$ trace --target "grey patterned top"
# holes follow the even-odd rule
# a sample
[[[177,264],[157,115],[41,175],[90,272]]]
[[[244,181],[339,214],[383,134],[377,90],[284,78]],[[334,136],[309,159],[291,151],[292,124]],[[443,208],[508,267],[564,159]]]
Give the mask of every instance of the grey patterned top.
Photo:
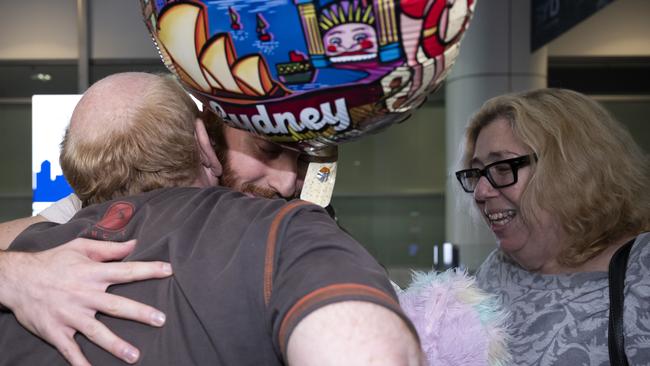
[[[528,272],[516,264],[499,250],[494,250],[477,271],[478,287],[497,295],[511,315],[512,340],[509,346],[515,365],[559,365],[574,366],[587,365],[592,366],[609,365],[607,338],[609,311],[609,297],[608,276],[606,272],[588,272],[565,275],[545,275]],[[625,348],[630,365],[650,365],[650,232],[638,236],[631,250],[626,274],[624,294],[625,298],[624,323]]]

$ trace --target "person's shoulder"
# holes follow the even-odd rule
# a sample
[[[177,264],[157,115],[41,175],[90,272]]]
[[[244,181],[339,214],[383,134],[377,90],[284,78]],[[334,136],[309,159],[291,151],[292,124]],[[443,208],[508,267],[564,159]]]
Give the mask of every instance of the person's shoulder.
[[[484,262],[480,265],[475,274],[477,281],[477,283],[481,289],[488,291],[494,291],[502,287],[509,278],[523,271],[518,270],[518,268],[504,252],[499,249],[494,249],[487,257]]]
[[[277,199],[252,198],[243,204],[248,211],[251,222],[255,221],[259,223],[266,222],[269,226],[269,235],[277,237],[278,240],[282,239],[295,238],[307,234],[313,238],[331,231],[327,228],[332,228],[338,232],[342,232],[322,207],[307,201],[296,199],[289,201]]]
[[[630,251],[625,277],[625,286],[630,292],[630,303],[638,302],[643,303],[642,308],[648,308],[650,305],[650,287],[646,284],[650,283],[650,232],[646,232],[638,235]],[[626,305],[628,300],[626,296]]]
[[[302,213],[315,213],[319,216],[325,217],[331,219],[331,217],[324,208],[318,205],[308,201],[297,199],[289,201],[285,201],[281,207],[280,206],[280,211],[285,212],[293,212],[297,214]]]
[[[186,205],[195,205],[199,202],[214,202],[219,201],[222,197],[226,197],[234,192],[227,188],[223,187],[211,187],[207,188],[191,187],[169,187],[167,188],[161,188],[138,194],[117,199],[104,203],[102,207],[106,207],[117,202],[128,202],[138,206],[159,206],[163,207],[170,206],[182,207]]]
[[[649,247],[648,247],[650,243],[650,232],[643,232],[638,235],[635,239],[634,245],[632,250],[636,250],[643,251],[650,251]]]
[[[310,232],[314,235],[320,234],[325,237],[329,235],[336,235],[336,237],[345,236],[349,236],[347,232],[343,230],[324,208],[316,204],[302,200],[294,200],[287,203],[279,210],[278,216],[286,216],[291,221],[291,225],[296,229],[301,228]],[[295,230],[294,233],[302,230]]]
[[[494,249],[487,255],[486,260],[485,259],[484,264],[491,265],[498,263],[502,263],[504,260],[504,255],[502,251],[498,249]]]
[[[630,256],[628,262],[628,272],[636,272],[647,278],[650,278],[650,232],[646,232],[638,234],[630,251]]]
[[[495,249],[490,252],[486,258],[477,270],[477,275],[480,273],[484,273],[489,271],[495,268],[498,268],[503,266],[507,263],[507,259],[505,255],[500,249]]]
[[[229,212],[239,215],[245,215],[251,222],[258,221],[258,222],[265,221],[280,223],[285,222],[303,221],[303,212],[317,212],[325,216],[329,217],[323,208],[312,203],[297,199],[288,201],[281,198],[274,198],[252,197],[237,191],[230,191],[219,196],[217,202],[222,207]]]
[[[225,187],[211,187],[199,189],[171,189],[164,192],[152,201],[160,201],[160,205],[169,207],[170,196],[174,202],[170,204],[176,211],[185,212],[189,215],[199,215],[206,221],[213,222],[217,221],[222,223],[227,222],[243,221],[249,226],[259,226],[263,228],[274,223],[282,232],[288,222],[305,222],[302,212],[317,212],[322,216],[330,218],[323,208],[312,203],[296,199],[289,201],[279,198],[273,198],[253,197]]]
[[[634,356],[630,358],[631,364],[645,364],[645,362],[639,363],[640,360],[646,361],[650,353],[647,346],[647,340],[650,335],[648,328],[647,315],[650,308],[650,274],[650,232],[646,232],[638,235],[631,250],[628,263],[625,279],[625,325],[626,349],[634,349]]]

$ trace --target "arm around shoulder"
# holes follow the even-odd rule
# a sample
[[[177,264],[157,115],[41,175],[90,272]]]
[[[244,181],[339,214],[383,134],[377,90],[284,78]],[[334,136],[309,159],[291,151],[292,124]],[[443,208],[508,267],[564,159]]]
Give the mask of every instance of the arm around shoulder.
[[[402,318],[392,311],[382,306],[373,303],[360,301],[345,301],[327,305],[311,313],[299,322],[289,337],[286,357],[290,365],[320,366],[329,365],[377,365],[396,366],[425,365],[418,340]]]
[[[0,223],[0,250],[7,250],[14,239],[24,230],[31,225],[39,222],[48,221],[59,223],[66,223],[75,213],[81,209],[81,203],[75,194],[71,194],[54,203],[37,215],[18,219],[7,222]]]
[[[28,227],[33,224],[40,222],[46,221],[46,219],[39,215],[27,217],[14,220],[2,223],[0,223],[0,250],[7,250],[10,245],[15,238],[23,231]]]

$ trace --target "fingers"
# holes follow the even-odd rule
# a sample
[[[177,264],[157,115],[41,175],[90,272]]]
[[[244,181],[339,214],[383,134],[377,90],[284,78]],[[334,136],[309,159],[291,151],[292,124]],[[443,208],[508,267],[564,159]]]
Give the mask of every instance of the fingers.
[[[102,323],[94,318],[86,318],[83,324],[79,324],[75,326],[82,334],[86,336],[89,340],[116,357],[130,364],[135,363],[139,359],[140,353],[137,348],[117,336]]]
[[[127,298],[111,294],[103,294],[100,296],[95,296],[89,306],[94,308],[99,312],[115,317],[131,320],[157,327],[164,325],[165,321],[165,314],[152,307]]]
[[[106,263],[102,264],[103,276],[104,279],[112,284],[117,284],[156,278],[163,278],[172,275],[172,269],[170,264],[165,262],[154,261],[152,262],[124,262]]]
[[[155,278],[162,278],[170,276],[173,272],[169,263],[156,261],[150,262],[136,262],[108,263],[103,265],[102,270],[106,280],[114,284],[130,282]],[[74,240],[77,245],[83,250],[90,259],[100,262],[110,261],[123,259],[134,250],[136,241],[132,240],[123,243],[113,242],[103,242],[90,239],[79,238]]]
[[[83,238],[78,238],[73,240],[74,244],[80,248],[89,258],[95,261],[101,262],[117,260],[121,260],[131,253],[134,250],[136,241],[135,240],[131,240],[124,242],[101,241]]]
[[[54,341],[53,344],[57,349],[70,364],[74,366],[92,366],[88,361],[83,355],[79,347],[72,337],[67,337],[63,336],[60,340]]]

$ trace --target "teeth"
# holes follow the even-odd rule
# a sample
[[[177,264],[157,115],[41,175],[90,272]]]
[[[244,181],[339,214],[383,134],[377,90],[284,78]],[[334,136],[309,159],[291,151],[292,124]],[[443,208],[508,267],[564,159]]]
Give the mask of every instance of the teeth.
[[[504,225],[510,221],[512,220],[512,219],[515,215],[515,211],[513,210],[506,210],[508,211],[504,211],[486,214],[487,217],[489,221],[493,224],[500,225]]]
[[[499,220],[504,218],[513,216],[515,214],[511,211],[507,211],[503,212],[500,212],[488,214],[488,218],[491,220]]]
[[[374,54],[365,54],[349,55],[332,57],[331,56],[330,61],[334,63],[344,62],[359,61],[365,60],[372,59],[376,57],[376,53],[372,53]]]

